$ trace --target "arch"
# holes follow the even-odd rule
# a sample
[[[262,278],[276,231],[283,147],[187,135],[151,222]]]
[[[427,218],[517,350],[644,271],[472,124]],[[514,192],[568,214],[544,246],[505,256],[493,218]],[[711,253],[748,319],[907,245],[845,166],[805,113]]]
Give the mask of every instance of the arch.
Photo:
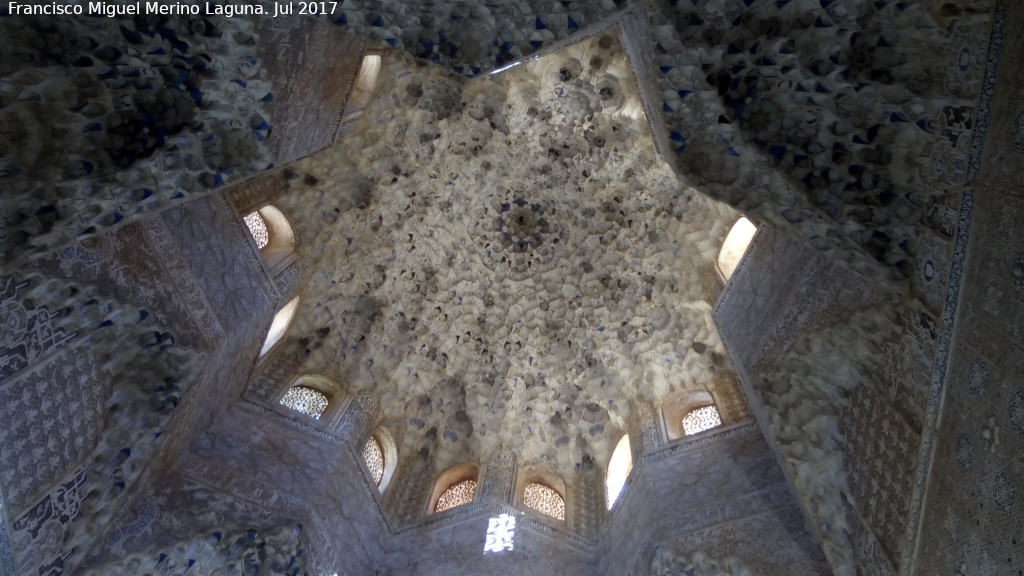
[[[307,415],[319,420],[329,405],[329,399],[323,392],[311,387],[300,385],[295,385],[288,389],[279,401],[279,403],[293,410]]]
[[[362,450],[362,456],[373,481],[381,493],[385,491],[393,475],[397,465],[397,450],[394,440],[386,429],[380,428],[369,437]]]
[[[323,376],[312,374],[305,374],[295,379],[278,398],[278,404],[303,413],[308,413],[305,409],[296,407],[292,404],[298,399],[312,399],[313,395],[307,392],[299,396],[297,390],[306,389],[322,396],[326,402],[320,401],[321,409],[318,416],[313,416],[319,420],[323,420],[339,412],[339,407],[343,404],[346,397],[345,391],[333,381]]]
[[[757,226],[746,217],[742,217],[731,227],[717,259],[718,268],[723,280],[727,282],[731,277],[746,251],[757,230]]]
[[[343,121],[347,121],[359,116],[369,101],[374,91],[382,65],[382,57],[377,54],[367,54],[363,58],[343,115]]]
[[[296,311],[299,300],[299,297],[295,297],[276,313],[260,352],[259,356],[263,357],[279,342],[286,332],[289,325]]]
[[[684,419],[695,410],[716,404],[714,397],[708,391],[702,390],[681,392],[668,397],[662,404],[662,415],[664,420],[666,432],[669,440],[674,440],[688,435],[683,423]]]
[[[266,266],[272,270],[278,269],[287,263],[295,248],[295,239],[293,230],[288,220],[280,210],[270,204],[245,215],[244,220],[260,251]]]
[[[607,500],[607,506],[610,511],[619,496],[632,469],[632,459],[630,442],[628,434],[624,434],[615,447],[608,465],[606,476]]]
[[[435,482],[429,508],[430,513],[442,512],[461,505],[470,503],[474,499],[479,472],[479,466],[474,463],[464,463],[455,466],[443,473]]]
[[[545,467],[537,466],[531,466],[523,469],[518,486],[519,501],[527,507],[558,520],[565,521],[567,512],[565,497],[565,485],[561,478]]]
[[[561,521],[565,521],[565,502],[563,497],[559,492],[547,485],[537,482],[531,482],[525,486],[523,494],[523,503],[527,506],[542,513]]]

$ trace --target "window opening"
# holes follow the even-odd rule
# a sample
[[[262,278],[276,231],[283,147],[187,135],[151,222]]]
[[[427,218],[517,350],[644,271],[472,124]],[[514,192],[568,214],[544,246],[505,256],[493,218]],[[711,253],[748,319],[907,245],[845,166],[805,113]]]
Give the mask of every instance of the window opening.
[[[741,217],[733,226],[727,236],[717,260],[719,269],[725,281],[730,279],[758,229],[747,217]]]
[[[501,552],[506,550],[510,551],[514,549],[514,540],[516,521],[514,516],[507,514],[502,514],[495,518],[490,518],[488,524],[488,529],[485,541],[484,552]]]
[[[620,494],[632,467],[632,461],[628,435],[624,435],[614,450],[608,466],[608,470],[606,478],[608,509],[611,509],[614,503]]]
[[[293,253],[296,245],[294,232],[286,216],[278,209],[271,205],[266,205],[244,216],[243,219],[258,247],[264,264],[272,271],[278,270],[294,259]]]
[[[687,414],[682,420],[683,429],[686,435],[690,435],[695,434],[720,426],[722,423],[720,415],[715,406],[711,405],[695,409]]]
[[[345,121],[357,116],[368,103],[374,91],[382,64],[382,59],[380,55],[372,54],[364,57],[361,64],[359,72],[354,82],[343,117]]]
[[[261,357],[265,355],[284,335],[294,315],[299,301],[298,296],[292,300],[276,314],[269,330],[265,341],[260,352]]]
[[[362,456],[370,472],[375,484],[379,486],[384,475],[385,463],[383,452],[379,442],[376,438],[371,436],[365,445],[362,454]]]
[[[303,386],[294,386],[281,398],[280,404],[299,412],[309,415],[318,420],[328,405],[328,398],[322,393],[314,389]]]
[[[441,512],[468,503],[472,502],[475,494],[476,485],[476,481],[471,479],[467,479],[454,484],[444,491],[438,499],[435,508],[434,512]]]
[[[258,249],[261,250],[269,244],[269,233],[265,222],[258,212],[252,212],[245,216],[244,220],[249,230],[256,242]]]
[[[542,484],[536,483],[530,483],[525,487],[523,500],[525,505],[557,519],[565,521],[565,506],[563,498],[558,492],[551,488]]]

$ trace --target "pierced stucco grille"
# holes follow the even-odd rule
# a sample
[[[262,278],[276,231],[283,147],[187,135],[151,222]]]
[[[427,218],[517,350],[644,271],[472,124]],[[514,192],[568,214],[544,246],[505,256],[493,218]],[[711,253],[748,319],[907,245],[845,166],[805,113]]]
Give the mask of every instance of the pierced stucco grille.
[[[269,244],[269,235],[267,227],[263,219],[258,212],[252,212],[244,217],[244,220],[256,242],[259,249],[262,249]]]
[[[565,506],[563,498],[554,490],[544,485],[536,483],[532,483],[526,486],[524,493],[524,502],[527,506],[560,520],[565,520]]]
[[[280,400],[280,404],[318,419],[326,408],[328,404],[328,400],[326,396],[318,391],[304,386],[295,386],[288,391]]]
[[[683,418],[683,427],[686,435],[691,435],[714,428],[722,424],[720,416],[715,406],[707,406],[693,410]]]
[[[453,485],[444,491],[439,498],[435,507],[435,512],[441,512],[460,505],[468,503],[472,501],[475,493],[476,483],[474,480],[464,480]]]
[[[363,450],[362,455],[370,472],[375,484],[379,486],[384,474],[384,463],[383,454],[379,443],[375,438],[371,437],[367,442]]]

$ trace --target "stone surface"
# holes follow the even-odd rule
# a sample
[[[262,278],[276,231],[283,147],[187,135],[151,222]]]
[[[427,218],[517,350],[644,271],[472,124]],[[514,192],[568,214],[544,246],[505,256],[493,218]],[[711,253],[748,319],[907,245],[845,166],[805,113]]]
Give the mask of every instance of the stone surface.
[[[1019,8],[990,0],[860,1],[531,2],[501,5],[345,1],[331,18],[18,19],[0,21],[0,196],[0,574],[236,572],[335,574],[477,573],[646,574],[992,573],[1020,568],[1020,389],[1020,173]],[[330,142],[364,43],[323,20],[390,45],[373,98],[335,146],[308,156]],[[269,202],[282,210],[295,230],[297,252],[271,270],[238,217]],[[675,394],[711,393],[726,424],[721,429],[669,442],[661,408]],[[479,467],[477,500],[434,516],[427,509],[436,481],[456,463]],[[714,261],[739,208],[762,232],[724,290]],[[634,458],[625,492],[609,512],[603,480],[611,450],[625,432]],[[276,402],[303,375],[332,399],[322,419],[312,420]],[[539,474],[566,498],[565,522],[525,508],[520,490]],[[371,432],[384,439],[398,469],[382,494],[358,456]],[[518,519],[513,551],[483,553],[489,519],[504,513]],[[300,311],[279,345],[261,359],[259,350],[275,312],[298,295]],[[540,57],[493,76],[484,73],[534,53]]]
[[[1024,48],[1014,31],[1022,25],[1024,15],[1015,4],[996,13],[998,25],[1005,26],[1001,58],[991,70],[989,100],[983,97],[983,103],[991,106],[992,117],[975,188],[969,250],[963,267],[958,329],[950,344],[941,420],[934,439],[934,453],[917,542],[915,572],[921,574],[937,572],[991,574],[1024,570],[1024,560],[1019,545],[1024,539],[1020,496],[1024,469],[1024,396],[1020,323],[1024,309],[1021,255],[1024,206],[1021,201],[1019,174],[1011,177],[1005,173],[1022,151],[1010,134],[1024,104],[1019,86],[1019,67]]]
[[[776,442],[777,454],[820,535],[834,572],[845,574],[861,570],[893,572],[902,552],[924,405],[912,399],[927,395],[927,362],[923,373],[907,363],[900,348],[908,343],[915,345],[913,359],[935,357],[935,337],[914,330],[915,322],[922,317],[935,322],[917,303],[901,303],[884,289],[866,284],[841,268],[827,262],[773,230],[762,229],[715,310],[727,344],[762,423]],[[887,556],[863,552],[875,548],[885,550]],[[739,313],[750,308],[760,311],[750,315]]]
[[[828,568],[815,536],[807,527],[799,506],[759,432],[751,422],[693,439],[688,438],[644,455],[642,472],[632,476],[612,511],[607,529],[600,537],[599,548],[607,551],[601,556],[599,569],[602,574],[647,574],[657,547],[682,555],[729,555],[746,564],[757,574],[828,574]]]
[[[381,76],[388,79],[360,122],[336,147],[299,163],[300,172],[315,176],[311,187],[297,178],[275,204],[292,220],[330,223],[319,235],[304,238],[304,250],[319,272],[310,278],[291,332],[309,342],[303,369],[378,393],[387,418],[404,422],[402,455],[429,449],[435,474],[467,457],[483,462],[502,443],[527,463],[545,463],[565,476],[587,457],[603,467],[635,395],[658,397],[677,391],[708,388],[729,396],[728,366],[714,360],[723,353],[710,317],[711,295],[693,275],[714,277],[716,251],[737,213],[681,187],[655,153],[626,60],[614,29],[496,77],[465,80],[397,58],[387,60]]]
[[[128,17],[109,18],[5,16],[1,28],[5,83],[1,104],[5,127],[2,137],[4,188],[0,249],[5,264],[118,226],[239,177],[255,173],[272,162],[258,139],[266,136],[269,126],[249,126],[250,117],[267,117],[261,107],[271,87],[260,80],[253,22],[240,18],[214,23],[198,17],[172,16],[159,22]],[[62,125],[59,131],[47,131],[46,126]]]
[[[341,33],[327,22],[316,22],[303,16],[287,16],[255,18],[255,32],[260,39],[257,53],[264,76],[273,80],[276,89],[271,100],[262,104],[268,114],[267,119],[273,122],[273,131],[267,135],[266,142],[269,156],[280,166],[320,150],[333,144],[349,92],[354,81],[366,41],[355,35]]]

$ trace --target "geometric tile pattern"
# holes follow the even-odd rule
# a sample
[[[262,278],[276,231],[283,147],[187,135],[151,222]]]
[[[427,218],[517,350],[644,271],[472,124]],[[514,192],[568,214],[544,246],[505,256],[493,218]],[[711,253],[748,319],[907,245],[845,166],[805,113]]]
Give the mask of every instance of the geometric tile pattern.
[[[182,255],[225,330],[238,326],[268,306],[268,300],[276,298],[277,291],[259,264],[259,257],[250,241],[245,238],[251,234],[235,216],[222,195],[204,198],[162,213],[166,226],[173,231],[172,240]],[[204,238],[204,242],[196,242],[195,238]]]
[[[1024,365],[1024,269],[1020,264],[1024,251],[1024,200],[1021,193],[1019,171],[1024,152],[1014,141],[1015,120],[1024,108],[1024,95],[1019,88],[1023,80],[1024,44],[1018,34],[1007,34],[999,63],[996,89],[988,93],[993,117],[975,194],[970,246],[965,265],[956,330],[952,344],[941,421],[937,431],[918,544],[916,568],[920,574],[1019,574],[1024,572]],[[1024,23],[1024,11],[1015,2],[1006,13],[1005,30],[1019,30]]]
[[[8,508],[15,512],[36,498],[73,465],[90,453],[103,426],[104,406],[108,395],[109,377],[100,372],[87,347],[76,347],[65,351],[15,381],[9,381],[0,388],[0,421],[5,423],[0,429],[0,478]]]
[[[898,560],[905,529],[905,522],[919,436],[898,413],[890,407],[886,398],[877,392],[873,383],[866,381],[851,392],[848,408],[841,418],[841,429],[845,438],[844,451],[848,473],[847,478],[856,510],[871,528],[891,559]]]
[[[114,231],[96,236],[33,260],[30,268],[46,275],[74,281],[76,285],[93,287],[106,297],[112,297],[142,309],[146,319],[172,331],[179,343],[189,345],[211,344],[220,330],[198,290],[184,262],[174,249],[161,242],[166,232],[159,217],[152,217],[120,227]]]
[[[52,312],[36,298],[28,298],[25,293],[30,281],[18,281],[13,277],[0,278],[0,351],[0,379],[7,378],[21,370],[50,350],[59,346],[75,337],[75,333],[68,333],[57,324],[62,316],[61,312]]]

